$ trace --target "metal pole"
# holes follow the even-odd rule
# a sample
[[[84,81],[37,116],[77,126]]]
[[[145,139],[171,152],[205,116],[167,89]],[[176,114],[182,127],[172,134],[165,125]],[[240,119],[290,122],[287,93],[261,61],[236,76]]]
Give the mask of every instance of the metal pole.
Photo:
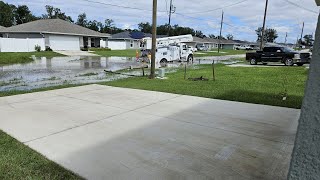
[[[304,31],[304,21],[303,24],[301,34],[300,44],[299,48],[301,48],[302,44],[302,40]]]
[[[156,52],[157,44],[156,40],[157,30],[157,0],[153,0],[153,18],[152,16],[153,21],[152,28],[152,44],[151,61],[151,68],[150,79],[154,79],[155,77],[155,66]]]
[[[264,49],[263,48],[263,44],[265,31],[266,18],[267,14],[268,4],[268,0],[266,0],[265,10],[264,17],[263,25],[262,32],[261,41],[260,46],[260,50]]]
[[[224,13],[222,10],[222,15],[221,24],[220,31],[219,42],[218,49],[218,53],[220,53],[221,40],[222,36],[223,20],[224,20]]]
[[[288,34],[287,33],[286,31],[285,42],[284,44],[286,45],[287,41]]]
[[[168,36],[170,36],[171,26],[171,21],[172,7],[172,1],[174,0],[170,0],[170,4],[169,13],[169,21],[168,25],[169,23],[168,30]]]

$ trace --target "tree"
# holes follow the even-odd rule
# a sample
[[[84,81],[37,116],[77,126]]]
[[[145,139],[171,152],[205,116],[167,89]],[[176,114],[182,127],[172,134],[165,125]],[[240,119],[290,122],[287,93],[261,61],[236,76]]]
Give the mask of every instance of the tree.
[[[142,22],[138,25],[138,29],[142,32],[147,33],[151,33],[152,31],[152,25],[148,22],[144,23]]]
[[[77,20],[76,24],[83,27],[87,27],[88,26],[88,22],[87,18],[86,13],[83,13],[79,15]]]
[[[160,35],[167,35],[168,33],[169,28],[167,27],[169,27],[168,24],[164,24],[166,25],[161,25],[157,27],[157,34]],[[174,35],[174,29],[172,28],[170,32],[170,35]]]
[[[203,33],[202,31],[196,31],[195,34],[195,36],[201,38],[205,38],[206,37]]]
[[[216,39],[217,37],[213,34],[209,34],[209,36],[208,34],[209,38]]]
[[[14,25],[14,21],[15,17],[14,18],[14,13],[13,13],[16,7],[13,5],[8,4],[3,2],[4,1],[0,1],[0,25],[5,27],[9,27],[13,25]]]
[[[21,24],[37,20],[38,18],[39,20],[39,18],[33,15],[29,9],[28,6],[24,5],[20,6],[17,7],[19,8],[16,8],[14,12],[16,23],[17,24]]]
[[[226,40],[226,38],[222,36],[221,35],[221,40]],[[220,39],[220,35],[215,38]]]
[[[270,29],[266,29],[264,35],[264,42],[267,42],[274,43],[275,41],[278,37],[277,31],[274,29],[268,28]],[[258,37],[257,42],[260,42],[261,41],[262,33],[262,27],[259,27],[256,31],[256,33]]]
[[[44,6],[46,7],[47,14],[44,14],[43,17],[45,19],[60,19],[74,23],[72,22],[74,22],[71,17],[72,16],[68,16],[58,8],[53,7],[53,6],[48,5]]]
[[[95,31],[99,31],[102,29],[100,29],[102,25],[102,23],[95,20],[91,21],[89,21],[87,27],[88,28]]]
[[[305,45],[310,46],[312,46],[314,41],[313,36],[314,35],[305,35],[304,37],[304,41]]]
[[[232,34],[228,34],[226,37],[227,40],[233,40],[234,38],[234,36]]]
[[[105,24],[103,29],[103,33],[108,33],[112,34],[116,29],[115,25],[114,24],[114,20],[110,19],[106,19],[105,22]]]

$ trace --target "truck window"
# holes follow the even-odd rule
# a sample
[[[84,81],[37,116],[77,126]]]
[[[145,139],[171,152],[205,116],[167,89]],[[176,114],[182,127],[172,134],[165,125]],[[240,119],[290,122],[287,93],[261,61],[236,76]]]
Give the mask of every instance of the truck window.
[[[277,48],[273,47],[265,47],[264,50],[264,52],[277,52]]]

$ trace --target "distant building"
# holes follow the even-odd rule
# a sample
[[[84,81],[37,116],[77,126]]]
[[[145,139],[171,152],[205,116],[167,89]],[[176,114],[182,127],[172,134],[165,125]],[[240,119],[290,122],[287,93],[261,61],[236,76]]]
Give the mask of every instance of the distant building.
[[[144,48],[143,46],[142,39],[148,37],[152,37],[152,34],[148,33],[138,32],[132,32],[126,31],[116,34],[112,35],[112,37],[108,39],[108,48],[109,48],[113,50],[117,50],[134,49],[140,49]],[[167,37],[162,35],[157,35],[157,38]]]
[[[7,29],[6,28],[2,26],[0,26],[0,32],[3,30]],[[3,34],[0,33],[0,37],[3,37]]]
[[[219,46],[219,39],[209,38],[205,38],[193,37],[193,41],[191,42],[187,42],[185,43],[189,45],[187,46],[196,47],[194,48],[201,46],[205,47],[205,49],[209,50],[213,49],[217,49]],[[232,40],[222,40],[221,39],[220,44],[221,49],[235,49],[236,46],[241,44]]]
[[[107,40],[110,36],[109,34],[105,34],[91,30],[87,28],[59,19],[43,19],[35,21],[6,28],[1,28],[0,31],[4,38],[29,39],[44,39],[46,47],[49,47],[53,50],[80,50],[81,48],[94,47],[107,47]]]

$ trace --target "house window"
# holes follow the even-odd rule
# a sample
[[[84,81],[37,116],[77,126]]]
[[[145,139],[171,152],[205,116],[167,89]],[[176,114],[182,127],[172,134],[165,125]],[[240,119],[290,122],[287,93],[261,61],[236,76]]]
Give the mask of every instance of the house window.
[[[130,46],[132,49],[134,45],[134,41],[132,39],[130,42]]]

